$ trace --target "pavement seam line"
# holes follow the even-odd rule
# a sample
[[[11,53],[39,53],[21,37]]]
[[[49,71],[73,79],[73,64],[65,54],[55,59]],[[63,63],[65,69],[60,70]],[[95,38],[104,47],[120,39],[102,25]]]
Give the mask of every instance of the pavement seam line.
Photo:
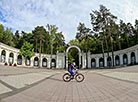
[[[14,87],[1,80],[0,81],[1,85],[2,84],[8,88],[12,90],[14,90],[18,89]]]
[[[1,94],[0,95],[0,99],[3,99],[8,97],[19,93],[32,87],[33,87],[38,84],[48,79],[49,79],[55,75],[57,74],[53,74],[53,75],[47,77],[37,82],[22,88],[18,89],[17,88],[14,90],[13,91]]]
[[[109,76],[97,73],[95,73],[95,74],[103,76],[109,78],[117,80],[126,82],[136,84],[138,84],[138,82],[137,82],[126,80],[121,79]]]

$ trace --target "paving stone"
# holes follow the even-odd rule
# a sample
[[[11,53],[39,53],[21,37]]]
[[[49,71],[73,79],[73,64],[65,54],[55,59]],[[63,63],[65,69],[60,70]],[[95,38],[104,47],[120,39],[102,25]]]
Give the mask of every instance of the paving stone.
[[[62,76],[65,72],[66,71],[47,70],[48,72],[43,71],[45,70],[40,70],[37,72],[32,70],[31,73],[24,69],[20,71],[24,71],[24,73],[20,74],[22,73],[18,70],[15,75],[11,69],[5,73],[9,73],[9,75],[8,76],[0,75],[1,80],[10,85],[16,88],[19,90],[26,86],[22,84],[26,84],[25,83],[32,85],[30,84],[37,82],[42,79],[47,77],[52,76],[45,80],[44,80],[36,85],[24,90],[1,99],[1,102],[137,102],[138,98],[138,83],[136,82],[138,75],[138,68],[136,67],[127,67],[126,69],[124,68],[120,69],[98,70],[91,71],[93,70],[84,70],[79,72],[81,72],[85,75],[85,79],[83,82],[79,83],[74,80],[73,80],[69,82],[65,82],[62,80]],[[0,86],[8,88],[1,83],[0,82]],[[12,90],[13,92],[17,90]]]
[[[12,91],[12,90],[8,88],[2,84],[0,82],[0,94],[1,94]]]

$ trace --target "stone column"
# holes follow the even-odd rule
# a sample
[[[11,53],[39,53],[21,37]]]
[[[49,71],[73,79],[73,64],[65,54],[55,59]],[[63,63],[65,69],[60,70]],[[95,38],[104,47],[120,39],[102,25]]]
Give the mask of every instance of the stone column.
[[[42,69],[42,63],[43,61],[41,57],[41,59],[40,66]]]
[[[96,67],[99,67],[99,59],[100,58],[96,57]]]
[[[56,61],[56,68],[57,68],[61,67],[59,65],[59,58],[57,58]],[[57,57],[58,57],[58,56],[57,55]]]
[[[51,58],[48,58],[47,61],[47,67],[50,68],[51,60]]]
[[[90,54],[90,50],[87,54],[88,58],[88,68],[91,68],[91,63]]]
[[[110,58],[111,56],[111,62],[113,67],[113,59],[111,54]]]
[[[68,56],[66,52],[66,70],[68,67]]]
[[[6,51],[6,62],[9,63],[9,56],[10,52],[8,50],[4,50]]]
[[[0,61],[1,63],[1,58],[2,50],[0,47]]]
[[[86,53],[84,53],[84,68],[86,68]]]
[[[82,68],[85,68],[85,56],[83,52],[82,57]]]
[[[128,66],[131,62],[131,53],[129,52],[127,53],[128,59]]]
[[[135,51],[136,63],[138,63],[138,50],[136,49]]]
[[[80,69],[81,61],[81,51],[79,54],[79,67]]]
[[[120,54],[120,65],[123,65],[123,54]]]
[[[115,59],[115,54],[114,57],[114,66],[116,66]]]
[[[41,59],[41,66],[43,69],[43,62],[44,56],[42,56]]]
[[[26,66],[24,57],[22,55],[22,66]]]
[[[59,64],[58,66],[59,62],[59,58],[58,60],[57,55],[55,59],[56,61],[56,67],[54,68],[59,68]]]
[[[31,57],[30,60],[30,66],[33,67],[34,65],[34,57]]]
[[[56,56],[56,68],[59,68],[59,51],[57,51]]]
[[[62,67],[65,68],[65,54],[62,56],[63,58],[62,62],[63,60],[62,64],[63,63]]]
[[[105,57],[104,60],[104,66],[107,67],[107,56],[103,56]]]
[[[17,58],[18,60],[17,56],[18,57],[17,53],[14,53],[14,60],[13,64],[16,63],[17,65]]]
[[[42,67],[42,54],[41,56],[40,67],[41,69]]]

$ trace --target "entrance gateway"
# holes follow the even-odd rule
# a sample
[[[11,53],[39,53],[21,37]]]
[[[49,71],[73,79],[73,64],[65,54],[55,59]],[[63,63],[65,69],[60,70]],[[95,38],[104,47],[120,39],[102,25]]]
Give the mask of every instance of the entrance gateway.
[[[77,46],[71,46],[67,48],[66,52],[65,61],[65,66],[66,64],[65,68],[68,68],[68,53],[71,48],[76,48],[79,52],[79,66],[77,67],[81,68],[82,66],[82,56],[80,48]]]

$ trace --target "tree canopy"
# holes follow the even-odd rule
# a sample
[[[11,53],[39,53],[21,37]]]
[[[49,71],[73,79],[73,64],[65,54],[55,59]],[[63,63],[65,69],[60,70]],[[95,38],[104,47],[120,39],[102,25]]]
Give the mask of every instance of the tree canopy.
[[[58,50],[60,52],[64,52],[68,46],[73,45],[80,47],[80,49],[84,52],[90,51],[93,54],[104,53],[104,52],[108,53],[111,51],[115,51],[127,48],[135,45],[138,44],[138,20],[135,20],[135,24],[133,25],[130,23],[126,23],[122,20],[121,19],[119,23],[117,23],[117,19],[119,21],[115,15],[111,13],[109,9],[102,5],[101,4],[98,10],[92,10],[90,13],[90,20],[91,28],[86,27],[86,24],[82,22],[79,22],[78,26],[76,27],[77,29],[76,36],[74,40],[69,40],[71,41],[67,44],[66,45],[64,35],[62,31],[59,31],[58,27],[55,25],[46,24],[46,26],[37,26],[32,30],[33,31],[28,33],[24,31],[20,31],[16,30],[14,34],[10,28],[5,28],[1,23],[0,28],[0,42],[4,43],[11,46],[21,49],[25,42],[27,42],[33,45],[34,51],[37,53],[52,54],[56,54]]]
[[[20,55],[24,57],[26,59],[30,58],[35,55],[34,51],[33,44],[31,44],[27,42],[25,42],[21,48],[20,51]]]

